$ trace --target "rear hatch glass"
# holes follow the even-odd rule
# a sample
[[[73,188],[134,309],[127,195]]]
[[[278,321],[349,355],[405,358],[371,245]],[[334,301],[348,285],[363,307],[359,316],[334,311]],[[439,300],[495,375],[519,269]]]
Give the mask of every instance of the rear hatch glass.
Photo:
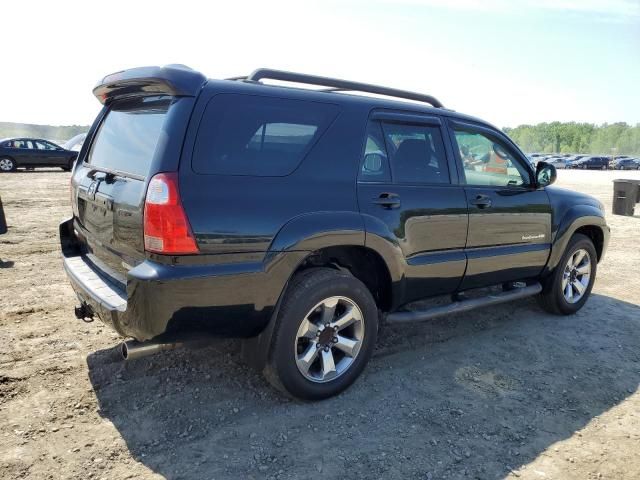
[[[87,163],[95,167],[137,175],[142,177],[146,176],[161,134],[164,121],[170,105],[170,98],[165,97],[115,103],[109,111],[98,131],[87,158]]]
[[[74,182],[78,181],[77,190],[77,218],[86,244],[88,257],[107,273],[118,280],[124,281],[126,271],[144,259],[143,226],[143,210],[146,180],[151,173],[153,162],[163,144],[162,139],[166,134],[163,129],[175,99],[165,96],[142,98],[116,102],[110,108],[97,131],[84,162],[74,175]]]

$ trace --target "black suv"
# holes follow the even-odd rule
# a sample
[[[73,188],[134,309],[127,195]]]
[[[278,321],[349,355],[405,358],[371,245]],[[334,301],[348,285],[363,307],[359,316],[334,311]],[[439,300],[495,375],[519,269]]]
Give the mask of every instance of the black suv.
[[[11,172],[20,167],[24,167],[30,169],[37,167],[59,167],[66,171],[70,171],[79,152],[64,149],[52,142],[43,139],[35,138],[15,138],[0,140],[0,172]]]
[[[498,129],[478,119],[450,111],[431,96],[329,78],[262,69],[246,77],[213,81],[183,66],[134,68],[107,76],[93,90],[104,107],[91,128],[71,178],[73,217],[59,226],[65,268],[80,301],[75,316],[85,319],[97,317],[131,340],[122,344],[124,357],[130,359],[172,347],[197,331],[244,338],[243,357],[263,370],[273,385],[298,398],[319,399],[341,392],[359,376],[373,351],[380,322],[415,321],[536,294],[547,311],[568,315],[580,309],[588,297],[610,236],[601,203],[588,196],[547,186],[555,180],[555,167],[540,162],[535,172],[520,149]],[[412,301],[442,295],[452,301],[422,310],[404,308]],[[269,85],[266,80],[321,86],[322,90]],[[411,100],[415,103],[345,93],[358,91]]]

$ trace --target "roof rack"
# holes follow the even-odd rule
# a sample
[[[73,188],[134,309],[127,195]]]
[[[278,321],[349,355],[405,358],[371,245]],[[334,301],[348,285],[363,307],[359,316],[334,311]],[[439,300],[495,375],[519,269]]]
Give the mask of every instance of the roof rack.
[[[272,69],[262,68],[256,70],[247,77],[235,77],[234,80],[236,79],[247,82],[258,82],[263,79],[267,79],[283,81],[328,87],[328,88],[321,90],[330,92],[343,91],[365,92],[375,94],[406,99],[427,103],[437,108],[444,108],[441,102],[434,97],[430,95],[423,94],[379,86],[363,83],[344,80],[320,76],[310,75]]]

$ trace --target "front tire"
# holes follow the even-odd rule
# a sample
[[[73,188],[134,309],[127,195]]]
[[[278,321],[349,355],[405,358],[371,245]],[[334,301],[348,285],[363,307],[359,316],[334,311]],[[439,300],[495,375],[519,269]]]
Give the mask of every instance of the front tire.
[[[306,400],[319,400],[333,396],[343,391],[357,379],[371,356],[376,342],[378,326],[378,309],[370,292],[362,282],[351,275],[331,268],[312,268],[296,275],[287,290],[279,312],[265,372],[266,377],[273,386],[291,396]]]
[[[4,172],[5,173],[9,172],[13,172],[17,169],[17,165],[15,161],[11,158],[7,157],[4,157],[0,158],[0,172]]]
[[[595,280],[597,268],[597,254],[593,243],[589,237],[581,234],[575,234],[571,239],[560,261],[552,274],[543,284],[543,290],[538,298],[540,305],[548,312],[559,315],[570,315],[581,309],[590,295]]]

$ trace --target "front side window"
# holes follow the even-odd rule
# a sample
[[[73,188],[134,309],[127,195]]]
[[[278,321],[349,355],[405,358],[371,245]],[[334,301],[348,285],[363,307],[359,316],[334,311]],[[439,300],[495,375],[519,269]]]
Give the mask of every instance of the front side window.
[[[450,182],[448,167],[442,135],[439,127],[424,125],[416,125],[385,122],[383,128],[391,163],[393,181],[397,183],[414,184],[441,184]]]
[[[214,96],[206,108],[198,132],[192,163],[194,170],[199,173],[212,174],[270,176],[284,176],[289,174],[297,167],[313,145],[335,117],[337,113],[337,107],[331,104],[267,97],[233,94],[222,94]]]
[[[483,186],[521,186],[529,184],[529,171],[515,159],[509,148],[502,142],[482,133],[475,131],[458,129],[454,129],[456,142],[464,169],[467,184]]]

